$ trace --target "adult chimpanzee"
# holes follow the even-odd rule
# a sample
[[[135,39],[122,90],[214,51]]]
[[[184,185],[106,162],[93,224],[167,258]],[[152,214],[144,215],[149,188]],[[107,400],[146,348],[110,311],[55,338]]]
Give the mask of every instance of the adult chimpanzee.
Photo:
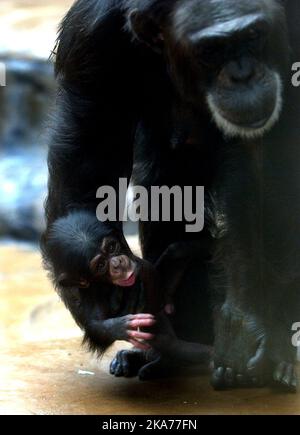
[[[57,46],[56,69],[59,88],[57,100],[57,121],[49,152],[49,195],[46,208],[48,228],[60,217],[86,210],[95,214],[97,188],[102,185],[118,186],[118,177],[130,177],[134,143],[136,147],[133,180],[147,187],[154,185],[204,185],[206,189],[207,225],[200,234],[185,234],[185,222],[141,223],[141,239],[144,257],[153,263],[173,241],[194,239],[201,245],[210,237],[216,242],[209,282],[214,292],[208,292],[207,263],[196,257],[175,297],[176,313],[171,323],[179,339],[207,344],[212,343],[214,323],[215,345],[213,384],[216,388],[263,384],[271,379],[292,389],[297,385],[294,365],[296,352],[290,341],[291,324],[297,320],[299,271],[297,260],[299,249],[298,224],[300,215],[297,138],[299,106],[295,89],[290,88],[289,46],[297,52],[297,24],[300,8],[298,0],[240,0],[79,0],[74,4],[62,24]],[[78,305],[86,309],[81,324],[84,328],[93,315],[93,306],[78,297],[73,304],[71,295],[62,289],[61,294],[76,320],[79,315]],[[45,232],[43,243],[48,262],[54,261],[47,252],[49,231]],[[122,364],[123,353],[113,364]]]

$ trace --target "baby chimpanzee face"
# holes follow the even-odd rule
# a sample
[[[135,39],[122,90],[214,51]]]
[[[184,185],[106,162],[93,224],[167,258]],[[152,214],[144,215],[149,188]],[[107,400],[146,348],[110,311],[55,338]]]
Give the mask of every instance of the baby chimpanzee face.
[[[76,261],[77,266],[72,273],[68,272],[67,264],[62,268],[62,272],[58,276],[58,284],[62,287],[75,287],[83,289],[89,288],[92,283],[103,283],[115,285],[122,287],[130,287],[135,284],[138,271],[138,259],[132,253],[125,240],[121,240],[115,235],[111,235],[100,239],[99,246],[94,252],[91,260],[91,256],[82,261]],[[76,257],[73,251],[73,263],[75,258],[84,258],[85,253],[82,254],[83,248]]]
[[[122,246],[121,242],[114,237],[110,236],[103,239],[99,252],[90,262],[90,270],[95,281],[105,281],[123,287],[129,287],[135,284],[136,279],[137,267],[135,259],[129,250],[127,246]]]

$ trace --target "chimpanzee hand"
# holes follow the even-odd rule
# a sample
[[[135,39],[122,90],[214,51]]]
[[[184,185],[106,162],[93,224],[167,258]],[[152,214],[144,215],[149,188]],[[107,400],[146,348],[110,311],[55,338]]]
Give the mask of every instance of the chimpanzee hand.
[[[178,340],[173,328],[169,319],[163,312],[156,316],[156,320],[157,320],[155,328],[155,333],[153,338],[146,340],[151,346],[153,348],[157,351],[162,354],[167,354],[175,349],[178,342]]]
[[[125,316],[106,320],[104,323],[104,326],[110,336],[115,340],[124,340],[129,342],[139,349],[146,350],[150,348],[150,345],[144,342],[138,340],[148,341],[152,340],[155,336],[151,333],[138,331],[141,328],[148,328],[153,326],[157,322],[152,314],[131,314]]]
[[[139,379],[144,381],[168,376],[176,369],[176,358],[172,357],[176,351],[176,346],[178,341],[169,320],[165,314],[162,312],[155,317],[156,321],[154,334],[151,339],[146,339],[144,346],[152,347],[146,351],[141,351],[141,343],[138,341],[139,349],[122,350],[118,352],[116,356],[112,361],[110,367],[110,373],[117,377],[123,376],[128,377],[132,377],[138,375]]]

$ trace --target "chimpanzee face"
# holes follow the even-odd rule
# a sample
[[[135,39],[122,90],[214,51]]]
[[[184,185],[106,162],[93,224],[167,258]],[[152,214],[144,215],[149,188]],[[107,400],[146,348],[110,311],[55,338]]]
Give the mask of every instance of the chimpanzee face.
[[[284,9],[280,0],[183,0],[175,3],[176,7],[163,25],[158,25],[160,38],[152,38],[152,43],[163,40],[163,50],[171,77],[183,100],[202,112],[203,106],[207,107],[218,128],[227,136],[250,139],[261,136],[271,128],[279,118],[282,106],[282,77],[286,73],[288,48]],[[132,17],[132,26],[138,36],[140,29],[138,25],[140,17],[136,12]]]
[[[103,239],[100,247],[99,252],[90,262],[90,268],[95,281],[105,281],[123,287],[129,287],[135,284],[137,268],[134,258],[126,247],[121,245],[120,241],[114,237],[107,237]]]
[[[138,272],[137,260],[130,250],[125,240],[121,240],[116,236],[111,235],[100,239],[97,247],[94,252],[93,256],[84,259],[82,267],[78,269],[74,268],[72,273],[64,271],[59,274],[58,282],[61,287],[75,287],[83,289],[90,287],[92,283],[104,283],[116,285],[122,287],[130,287],[135,284]],[[73,259],[77,256],[84,257],[82,245],[76,247],[77,251],[73,251]],[[81,264],[77,260],[76,264]]]

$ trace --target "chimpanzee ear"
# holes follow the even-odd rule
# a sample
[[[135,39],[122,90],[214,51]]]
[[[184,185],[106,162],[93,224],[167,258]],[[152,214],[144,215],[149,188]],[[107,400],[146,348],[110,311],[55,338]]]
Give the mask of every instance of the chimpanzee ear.
[[[57,284],[62,287],[70,287],[70,284],[71,280],[69,278],[68,274],[64,273],[62,273],[58,276],[57,280]]]
[[[89,281],[85,280],[86,279],[75,280],[66,273],[61,273],[58,277],[57,281],[59,286],[68,288],[69,287],[87,288],[91,286],[90,285]]]
[[[154,51],[161,53],[163,46],[163,41],[164,39],[160,28],[149,16],[138,11],[138,9],[133,9],[130,13],[128,17],[130,29],[136,38],[150,46]]]

